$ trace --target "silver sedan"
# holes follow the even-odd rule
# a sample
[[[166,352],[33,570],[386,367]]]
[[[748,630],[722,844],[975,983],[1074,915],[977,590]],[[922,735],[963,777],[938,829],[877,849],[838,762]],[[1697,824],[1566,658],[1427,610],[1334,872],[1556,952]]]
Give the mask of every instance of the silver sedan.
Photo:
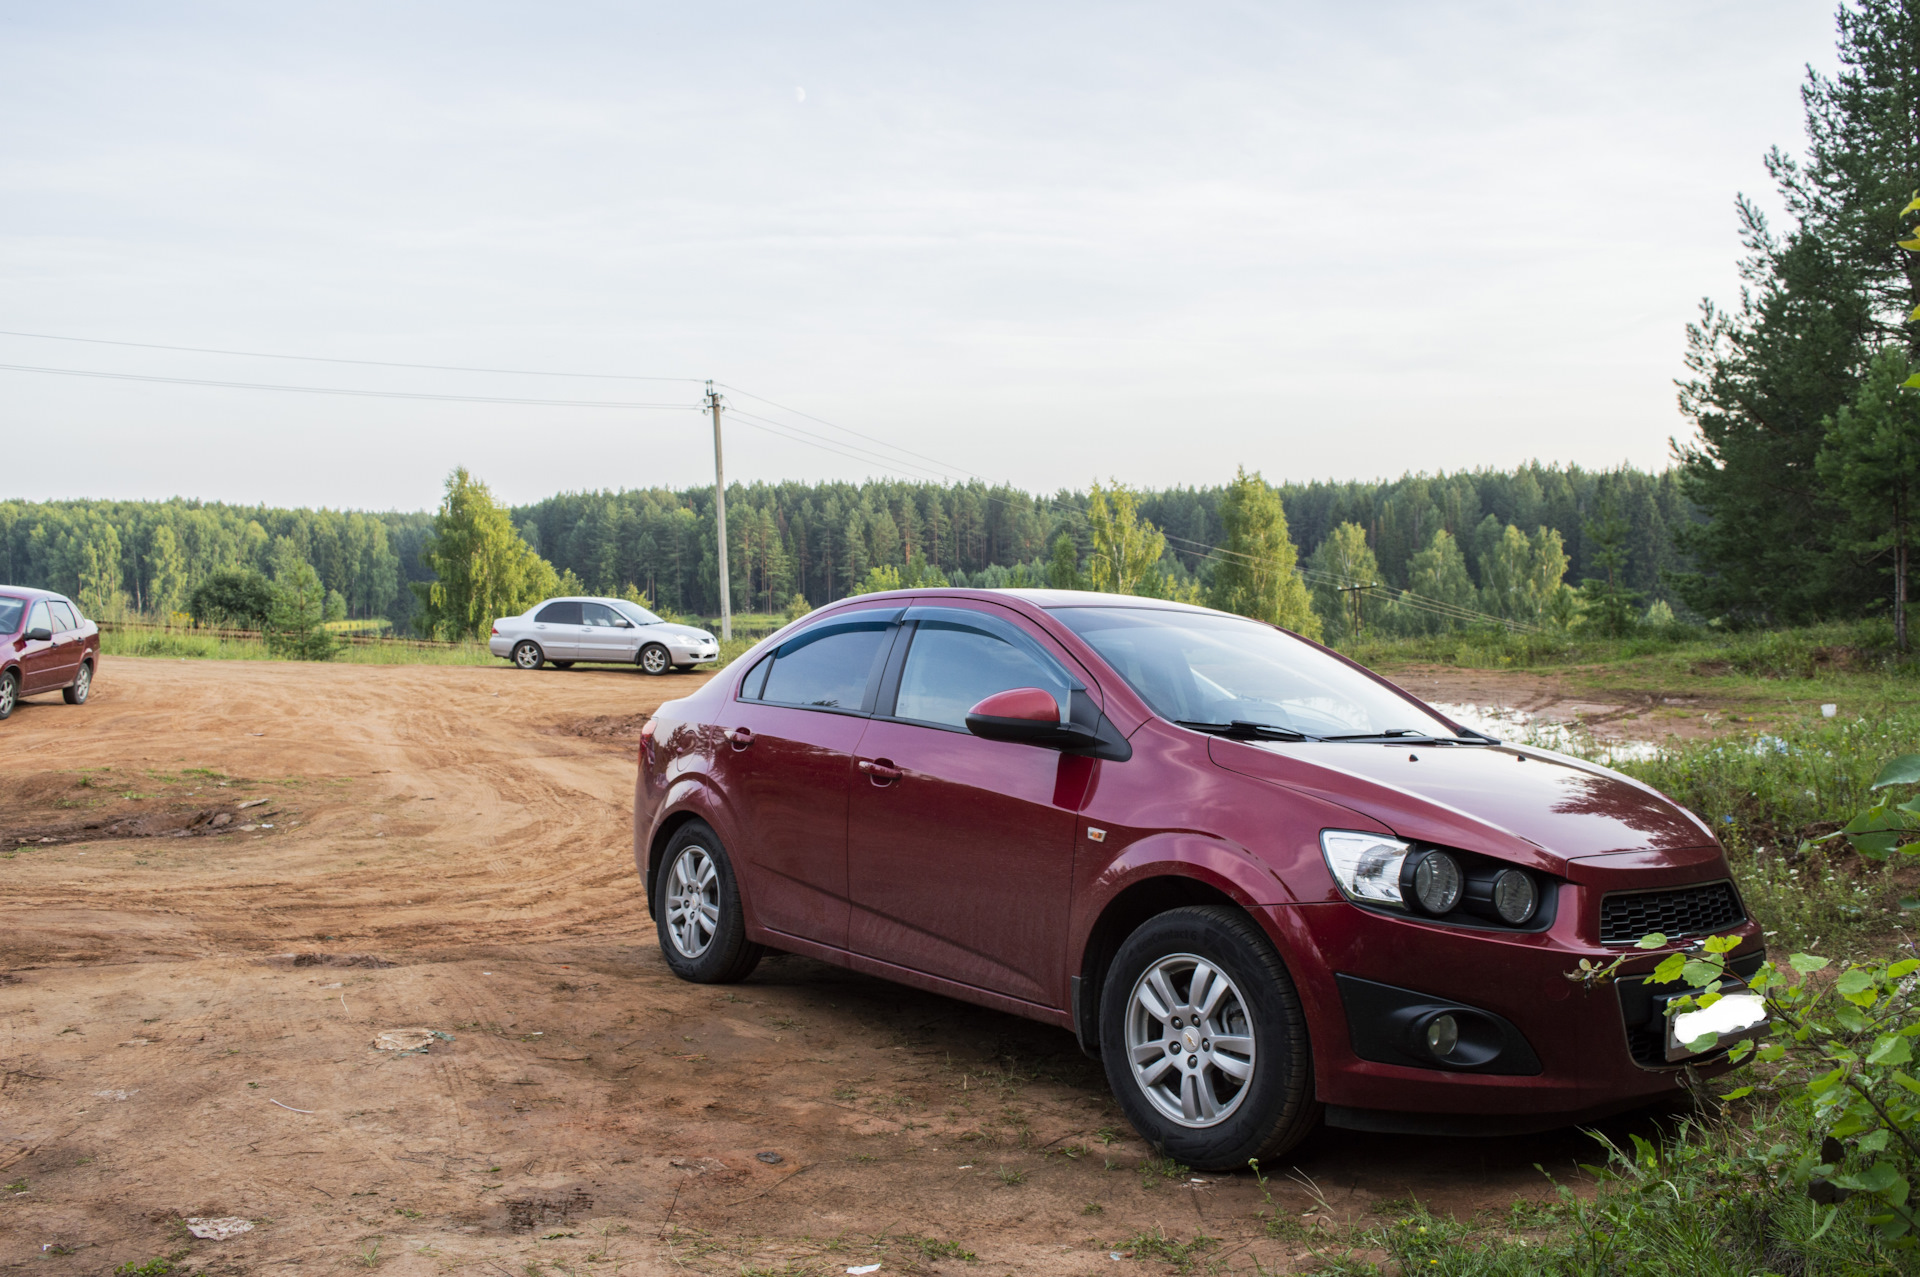
[[[550,663],[563,670],[576,662],[630,663],[655,676],[718,659],[718,645],[713,635],[697,628],[666,622],[640,606],[622,599],[602,597],[571,597],[546,600],[519,616],[497,619],[492,625],[488,650],[528,670]]]

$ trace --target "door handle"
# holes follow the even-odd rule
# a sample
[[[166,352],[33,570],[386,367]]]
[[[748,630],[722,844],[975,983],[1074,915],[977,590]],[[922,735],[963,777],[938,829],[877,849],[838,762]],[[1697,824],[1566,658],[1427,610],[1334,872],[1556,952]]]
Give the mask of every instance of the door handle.
[[[902,777],[904,773],[902,769],[883,759],[877,760],[863,760],[857,762],[859,770],[869,775],[876,785],[885,785]]]
[[[750,729],[743,726],[733,729],[727,737],[736,751],[744,750],[752,745],[754,738],[754,734]]]

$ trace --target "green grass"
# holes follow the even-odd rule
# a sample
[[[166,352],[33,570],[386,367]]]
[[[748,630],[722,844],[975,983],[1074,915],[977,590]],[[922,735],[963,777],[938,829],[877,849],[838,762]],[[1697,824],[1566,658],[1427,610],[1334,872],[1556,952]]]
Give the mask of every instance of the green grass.
[[[1327,1274],[1431,1273],[1441,1277],[1527,1277],[1541,1273],[1578,1277],[1749,1277],[1754,1274],[1920,1273],[1920,1249],[1896,1249],[1875,1233],[1858,1203],[1833,1212],[1818,1209],[1805,1195],[1783,1190],[1771,1168],[1818,1137],[1782,1124],[1774,1112],[1748,1105],[1733,1119],[1685,1124],[1661,1145],[1643,1144],[1628,1152],[1603,1143],[1601,1183],[1590,1200],[1562,1189],[1559,1202],[1461,1220],[1435,1215],[1416,1202],[1397,1218],[1344,1239],[1345,1246],[1327,1248],[1320,1266],[1305,1271]],[[1353,1259],[1353,1253],[1384,1249],[1389,1258],[1383,1266]]]
[[[223,638],[181,630],[105,630],[100,635],[102,655],[192,659],[245,660],[278,660],[263,640]],[[383,664],[486,665],[504,661],[491,655],[484,644],[477,643],[448,647],[427,647],[395,641],[344,645],[333,659],[336,663]]]

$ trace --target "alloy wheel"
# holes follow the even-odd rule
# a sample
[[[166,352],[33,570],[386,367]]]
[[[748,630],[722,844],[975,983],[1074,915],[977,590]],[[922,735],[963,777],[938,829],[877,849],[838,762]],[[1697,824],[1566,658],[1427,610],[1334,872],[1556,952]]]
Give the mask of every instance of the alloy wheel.
[[[73,689],[76,702],[84,702],[90,693],[91,668],[83,664],[77,673]]]
[[[710,947],[719,923],[720,885],[717,865],[706,849],[696,844],[683,847],[670,869],[666,903],[668,933],[678,953],[689,959],[698,958]]]
[[[5,676],[0,676],[0,719],[10,715],[14,708],[17,700],[18,684],[17,679],[10,674]]]
[[[540,661],[540,656],[538,648],[530,642],[519,644],[514,651],[514,658],[515,664],[524,669],[536,669]]]
[[[658,675],[666,672],[670,659],[667,652],[663,648],[656,646],[649,646],[641,652],[641,665],[644,671],[651,675]]]
[[[1130,997],[1125,1028],[1129,1065],[1142,1093],[1164,1117],[1185,1127],[1204,1128],[1226,1120],[1240,1105],[1252,1080],[1255,1060],[1253,1028],[1247,1004],[1232,980],[1220,969],[1197,955],[1182,953],[1161,958],[1144,971]]]

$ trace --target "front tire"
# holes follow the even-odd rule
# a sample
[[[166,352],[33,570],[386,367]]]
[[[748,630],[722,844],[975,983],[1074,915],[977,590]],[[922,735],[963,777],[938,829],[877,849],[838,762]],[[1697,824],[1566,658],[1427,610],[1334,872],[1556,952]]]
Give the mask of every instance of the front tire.
[[[10,717],[19,702],[20,678],[16,670],[8,670],[0,674],[0,721]]]
[[[539,670],[545,663],[544,653],[537,643],[527,640],[516,644],[512,650],[512,661],[519,668],[526,670]]]
[[[641,669],[649,675],[658,676],[668,673],[672,666],[671,656],[663,645],[656,643],[645,645],[638,654],[637,662]]]
[[[1180,908],[1148,919],[1123,942],[1108,971],[1101,997],[1100,1038],[1109,1084],[1133,1126],[1163,1154],[1199,1170],[1224,1171],[1245,1168],[1250,1158],[1270,1162],[1298,1143],[1318,1122],[1306,1021],[1297,994],[1281,960],[1263,933],[1244,913],[1226,906]]]
[[[661,859],[653,897],[660,947],[669,967],[681,978],[695,983],[731,983],[745,978],[757,965],[765,950],[746,938],[743,910],[730,859],[711,826],[695,819],[676,832]]]
[[[89,697],[92,674],[92,662],[83,662],[76,673],[73,683],[63,689],[63,700],[70,705],[84,705]]]

